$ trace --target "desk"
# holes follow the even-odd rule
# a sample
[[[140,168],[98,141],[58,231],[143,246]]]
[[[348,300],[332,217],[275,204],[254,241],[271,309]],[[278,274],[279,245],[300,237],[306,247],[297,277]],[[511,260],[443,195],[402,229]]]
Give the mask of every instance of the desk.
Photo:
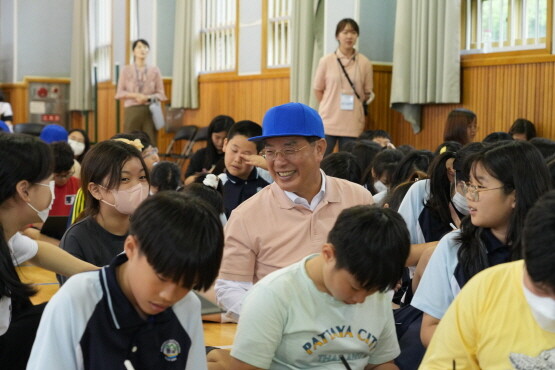
[[[233,323],[216,323],[207,322],[203,323],[205,342],[205,346],[229,346],[233,344],[233,342],[237,326],[237,324]]]

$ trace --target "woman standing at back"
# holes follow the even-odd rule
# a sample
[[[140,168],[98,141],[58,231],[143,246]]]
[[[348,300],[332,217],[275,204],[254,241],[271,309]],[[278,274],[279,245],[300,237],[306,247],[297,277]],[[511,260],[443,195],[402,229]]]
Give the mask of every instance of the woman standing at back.
[[[147,133],[152,141],[156,143],[156,131],[149,107],[149,103],[154,100],[166,101],[167,97],[165,96],[163,84],[159,68],[155,66],[150,66],[145,63],[149,52],[149,45],[147,41],[143,39],[139,39],[133,42],[132,48],[134,63],[123,67],[119,78],[117,92],[115,98],[123,100],[125,109],[124,132],[129,133],[133,131],[143,131]]]
[[[339,140],[339,150],[343,150],[345,143],[354,140],[363,132],[365,124],[365,115],[362,103],[367,101],[373,93],[373,72],[372,65],[368,58],[356,51],[354,47],[359,35],[359,26],[353,19],[347,18],[340,21],[337,26],[335,35],[339,45],[335,52],[323,57],[320,61],[315,75],[313,87],[316,98],[320,104],[319,111],[323,121],[325,130],[325,137],[327,144],[326,154],[332,153],[336,143]]]

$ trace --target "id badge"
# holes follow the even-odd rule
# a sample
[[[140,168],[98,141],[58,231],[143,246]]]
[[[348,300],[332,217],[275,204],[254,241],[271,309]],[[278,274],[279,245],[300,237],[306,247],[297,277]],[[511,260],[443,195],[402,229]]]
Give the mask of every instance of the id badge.
[[[339,96],[341,96],[340,105],[340,109],[343,110],[354,110],[354,95],[350,94],[343,94],[343,93]]]

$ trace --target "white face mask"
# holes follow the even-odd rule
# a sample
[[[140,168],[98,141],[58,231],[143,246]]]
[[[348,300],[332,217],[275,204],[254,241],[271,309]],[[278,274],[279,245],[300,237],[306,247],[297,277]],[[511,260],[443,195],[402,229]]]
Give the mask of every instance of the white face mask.
[[[84,152],[85,147],[85,143],[81,143],[72,139],[68,139],[68,143],[72,149],[73,152],[75,156],[79,156],[80,155]]]
[[[461,194],[457,191],[455,191],[455,193],[452,199],[453,204],[457,210],[459,212],[465,216],[469,214],[469,211],[466,197]]]
[[[375,188],[377,192],[382,192],[389,189],[388,188],[383,182],[379,181],[374,182],[374,188]]]
[[[542,297],[538,296],[529,290],[523,283],[523,288],[525,297],[535,319],[539,326],[543,329],[547,331],[555,333],[555,299],[548,297]]]
[[[46,186],[50,188],[51,194],[51,201],[49,207],[41,211],[37,210],[31,203],[27,202],[27,205],[36,212],[38,216],[42,221],[43,222],[45,222],[49,215],[49,211],[51,210],[55,197],[54,187],[56,183],[52,180],[48,184],[36,183],[36,185]]]

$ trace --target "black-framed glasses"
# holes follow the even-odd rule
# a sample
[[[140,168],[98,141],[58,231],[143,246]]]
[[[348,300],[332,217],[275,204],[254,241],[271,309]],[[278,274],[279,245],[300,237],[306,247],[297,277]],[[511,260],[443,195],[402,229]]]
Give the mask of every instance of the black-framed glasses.
[[[263,150],[262,155],[265,159],[272,161],[276,159],[278,155],[278,154],[282,154],[283,158],[286,159],[294,159],[297,155],[298,152],[309,146],[309,144],[299,148],[287,148],[282,150],[266,149]]]

